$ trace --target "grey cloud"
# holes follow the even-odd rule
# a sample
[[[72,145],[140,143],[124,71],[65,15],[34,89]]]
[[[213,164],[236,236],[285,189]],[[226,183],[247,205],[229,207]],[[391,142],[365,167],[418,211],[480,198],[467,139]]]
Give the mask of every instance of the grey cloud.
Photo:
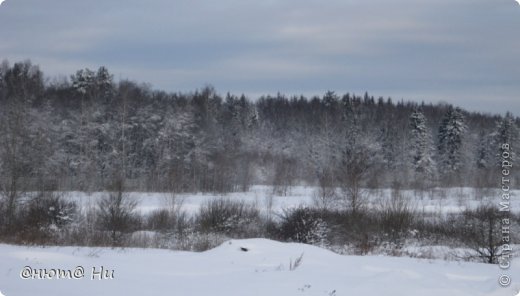
[[[0,10],[0,57],[13,61],[30,58],[51,75],[69,74],[80,68],[105,65],[117,76],[151,83],[157,88],[186,91],[210,82],[220,91],[242,92],[253,95],[280,92],[299,94],[320,94],[327,90],[363,92],[367,90],[377,95],[432,101],[446,100],[473,110],[500,112],[510,110],[517,114],[520,110],[520,60],[518,56],[520,23],[520,7],[512,0],[404,0],[386,1],[335,0],[327,1],[304,0],[252,1],[247,0],[197,1],[180,0],[170,1],[105,0],[81,1],[47,0],[7,0]]]

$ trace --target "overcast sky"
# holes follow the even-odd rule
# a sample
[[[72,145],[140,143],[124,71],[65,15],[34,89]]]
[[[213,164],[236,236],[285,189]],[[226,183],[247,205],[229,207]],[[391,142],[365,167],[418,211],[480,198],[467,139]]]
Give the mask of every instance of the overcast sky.
[[[80,1],[72,0],[6,0],[0,7],[0,59],[8,59],[11,63],[29,58],[49,76],[67,76],[82,68],[96,69],[104,64],[116,77],[150,83],[154,88],[170,91],[190,91],[208,84],[214,85],[219,93],[244,93],[252,98],[279,92],[287,94],[321,95],[328,90],[361,94],[367,91],[375,96],[430,102],[445,101],[471,110],[489,112],[504,112],[508,110],[520,116],[520,6],[513,0],[260,0],[99,0]]]

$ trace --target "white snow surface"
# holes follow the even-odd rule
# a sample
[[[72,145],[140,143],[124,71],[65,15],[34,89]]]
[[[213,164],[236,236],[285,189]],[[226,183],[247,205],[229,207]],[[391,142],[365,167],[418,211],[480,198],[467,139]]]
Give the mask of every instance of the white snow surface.
[[[286,195],[273,194],[273,187],[257,185],[252,187],[250,191],[225,194],[197,193],[176,194],[176,199],[182,202],[182,210],[190,214],[195,214],[201,205],[213,199],[220,198],[227,198],[233,200],[240,200],[257,206],[260,211],[264,213],[268,210],[266,206],[269,196],[273,196],[273,205],[271,210],[275,213],[280,213],[284,210],[301,206],[314,206],[316,201],[314,197],[318,188],[310,186],[292,186]],[[481,190],[473,188],[436,188],[425,192],[416,192],[412,190],[402,190],[401,194],[409,201],[411,207],[419,212],[437,214],[457,213],[469,209],[473,209],[482,204],[489,204],[498,206],[501,201],[501,191],[497,189],[487,189]],[[172,195],[168,193],[131,192],[127,194],[129,198],[138,202],[137,211],[143,214],[166,207]],[[87,193],[74,191],[61,193],[70,200],[76,201],[83,208],[95,207],[98,200],[106,193],[100,192]],[[369,207],[377,208],[385,200],[390,199],[392,195],[391,189],[364,190]],[[520,212],[520,199],[511,198],[511,212]],[[520,196],[520,190],[511,190],[511,196]],[[341,194],[338,188],[338,206],[341,206]]]
[[[29,247],[0,244],[0,290],[5,296],[22,295],[129,295],[206,295],[238,296],[259,295],[264,296],[279,295],[283,296],[326,295],[403,296],[407,295],[436,296],[516,295],[520,287],[520,263],[517,258],[508,272],[513,276],[513,282],[507,289],[498,285],[498,278],[502,273],[497,265],[377,256],[343,256],[311,245],[277,242],[264,239],[231,240],[214,249],[200,253],[185,252],[153,249],[127,249],[59,247]],[[81,265],[85,270],[85,279],[21,279],[20,272],[26,265],[34,269],[73,269]],[[114,279],[90,280],[91,269],[102,267],[114,271]],[[290,270],[290,264],[303,254],[301,264],[295,270]]]

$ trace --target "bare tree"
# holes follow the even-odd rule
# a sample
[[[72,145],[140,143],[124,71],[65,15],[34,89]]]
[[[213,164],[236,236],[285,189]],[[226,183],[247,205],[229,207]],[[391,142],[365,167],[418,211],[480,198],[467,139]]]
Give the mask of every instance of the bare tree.
[[[367,193],[363,186],[369,177],[369,174],[374,167],[376,162],[375,159],[377,156],[378,146],[365,138],[362,142],[358,139],[352,144],[347,146],[343,154],[342,165],[339,170],[338,176],[346,207],[354,213],[360,212],[366,205]]]
[[[132,224],[134,221],[134,211],[137,205],[136,200],[130,200],[125,192],[122,180],[118,178],[114,185],[114,191],[110,192],[98,202],[98,223],[101,230],[108,231],[110,234],[111,244],[114,246],[119,246],[124,242],[122,241],[124,234],[132,229]]]
[[[463,224],[460,228],[460,235],[465,245],[474,251],[478,255],[467,255],[471,258],[476,257],[481,259],[487,263],[496,263],[500,254],[500,247],[502,242],[501,223],[502,215],[496,207],[491,205],[482,205],[474,210],[466,210],[463,214]]]

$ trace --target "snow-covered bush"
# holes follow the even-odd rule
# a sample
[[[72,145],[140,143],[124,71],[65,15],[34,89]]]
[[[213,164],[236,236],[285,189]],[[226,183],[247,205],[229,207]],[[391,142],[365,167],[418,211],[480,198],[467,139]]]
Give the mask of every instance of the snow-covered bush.
[[[182,235],[175,235],[171,241],[172,243],[170,248],[178,250],[191,251],[202,252],[216,247],[220,245],[229,238],[221,234],[215,233],[188,232]]]
[[[18,223],[24,226],[19,233],[20,237],[23,241],[40,243],[43,240],[55,239],[64,232],[65,228],[77,217],[77,205],[73,202],[64,200],[58,195],[54,193],[42,192],[31,198],[28,201],[18,215]]]
[[[327,235],[329,231],[327,223],[320,217],[320,212],[314,209],[302,207],[290,210],[285,210],[282,216],[282,221],[280,227],[280,234],[283,239],[291,241],[312,244],[324,246],[327,245]]]
[[[202,232],[208,233],[211,232],[225,234],[231,236],[245,237],[257,235],[259,232],[258,226],[261,225],[261,219],[259,210],[254,206],[241,201],[234,201],[227,199],[213,199],[200,207],[196,220],[197,227]]]

